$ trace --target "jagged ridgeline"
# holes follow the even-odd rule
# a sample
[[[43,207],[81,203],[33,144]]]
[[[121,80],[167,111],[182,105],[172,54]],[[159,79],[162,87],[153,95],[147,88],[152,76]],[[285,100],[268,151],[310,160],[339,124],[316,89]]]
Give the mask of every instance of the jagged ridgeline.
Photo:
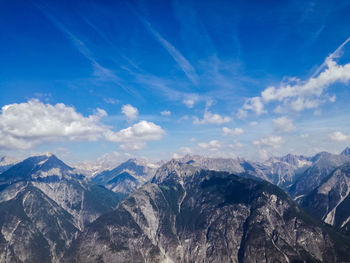
[[[350,260],[350,240],[319,221],[315,220],[301,209],[279,188],[267,182],[240,177],[224,172],[207,171],[172,160],[158,170],[152,182],[143,186],[118,205],[114,211],[100,217],[85,229],[74,242],[66,258],[66,262],[338,262]]]
[[[1,230],[0,237],[0,262],[59,262],[75,237],[79,232],[83,231],[86,225],[108,211],[112,211],[120,200],[119,195],[102,187],[86,181],[83,175],[76,174],[74,170],[51,154],[29,158],[15,165],[0,175],[0,226]]]
[[[248,262],[350,262],[350,239],[348,235],[350,212],[348,208],[350,155],[345,151],[339,155],[321,153],[312,157],[289,155],[279,158],[273,158],[261,163],[238,159],[207,158],[198,156],[187,156],[178,160],[172,160],[160,166],[132,159],[112,169],[87,178],[51,154],[33,157],[18,163],[6,163],[8,169],[0,175],[0,262]]]

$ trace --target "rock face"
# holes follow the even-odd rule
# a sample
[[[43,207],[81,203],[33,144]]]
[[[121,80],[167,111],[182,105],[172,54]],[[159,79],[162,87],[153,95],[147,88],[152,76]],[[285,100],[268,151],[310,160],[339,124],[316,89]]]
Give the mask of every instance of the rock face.
[[[84,180],[83,176],[74,173],[74,170],[51,154],[29,158],[15,165],[0,175],[0,229],[0,262],[60,262],[62,256],[77,233],[83,230],[86,225],[94,220],[102,214],[111,211],[116,206],[120,199],[115,193]]]
[[[297,176],[303,173],[306,169],[312,165],[311,158],[295,155],[289,154],[282,157],[274,157],[267,160],[261,163],[255,163],[255,166],[263,172],[268,179],[268,181],[284,189],[286,189],[295,182]]]
[[[334,170],[326,179],[323,183],[302,200],[302,205],[319,218],[325,222],[350,235],[350,166],[350,162]]]
[[[268,181],[284,189],[286,189],[294,183],[297,176],[303,173],[306,169],[312,165],[311,158],[289,154],[282,157],[274,157],[262,162],[252,162],[239,158],[233,159],[227,158],[208,158],[200,156],[193,156],[187,155],[179,161],[204,169],[219,171],[224,171],[237,174],[244,177],[257,178]]]
[[[349,156],[350,154],[350,147],[348,147],[344,149],[341,153],[341,155],[344,155]]]
[[[144,184],[152,178],[158,166],[155,164],[145,162],[145,161],[133,159],[129,159],[129,160],[121,164],[115,168],[111,170],[103,171],[102,173],[98,174],[91,179],[97,184],[102,185],[111,190],[115,192],[126,196],[131,193],[139,187]]]
[[[225,172],[206,171],[194,166],[177,162],[173,160],[160,168],[151,183],[145,185],[137,190],[129,197],[118,205],[114,211],[102,216],[91,224],[78,236],[66,258],[66,262],[304,262],[338,262],[350,260],[350,241],[308,216],[279,188],[269,183],[236,176]]]
[[[350,156],[346,155],[338,155],[332,154],[325,152],[321,152],[310,159],[312,164],[309,168],[297,178],[295,183],[290,187],[289,192],[294,198],[300,198],[307,195],[316,188],[321,185],[321,184],[332,171],[338,167],[346,163],[350,163]]]
[[[180,162],[192,165],[192,166],[197,167],[203,169],[217,171],[223,171],[231,173],[237,174],[243,177],[253,178],[266,180],[267,181],[271,181],[265,174],[258,166],[257,163],[246,161],[245,159],[237,158],[231,159],[233,158],[211,158],[195,155],[187,155],[179,160]]]

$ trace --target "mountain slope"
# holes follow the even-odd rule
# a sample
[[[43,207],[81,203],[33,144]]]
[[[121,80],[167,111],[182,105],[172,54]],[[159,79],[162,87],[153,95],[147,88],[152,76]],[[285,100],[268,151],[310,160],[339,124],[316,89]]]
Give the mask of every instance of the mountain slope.
[[[303,156],[299,156],[290,154],[282,157],[274,157],[267,160],[261,163],[255,163],[256,168],[261,170],[264,175],[268,178],[268,181],[284,189],[287,189],[287,187],[294,183],[297,176],[305,171],[312,163],[309,158]]]
[[[209,170],[222,171],[238,174],[245,177],[256,178],[262,179],[268,181],[285,189],[289,186],[294,183],[296,176],[304,171],[312,164],[308,157],[289,154],[282,157],[274,157],[262,162],[253,162],[238,158],[234,159],[230,158],[210,158],[194,155],[195,156],[187,155],[179,160],[184,163],[190,164],[194,166]]]
[[[346,164],[333,171],[323,183],[303,199],[301,204],[319,218],[325,222],[336,227],[346,233],[350,234],[350,164]]]
[[[350,147],[348,147],[344,149],[341,153],[341,155],[344,155],[349,156],[350,154]]]
[[[0,174],[8,169],[14,165],[18,162],[17,159],[13,158],[14,157],[4,156],[0,156]]]
[[[240,177],[223,172],[205,171],[187,164],[171,161],[158,170],[152,182],[135,191],[129,198],[119,204],[115,211],[102,216],[90,225],[78,237],[67,256],[67,262],[214,262],[295,262],[299,261],[316,262],[333,262],[350,260],[349,250],[349,240],[315,221],[302,211],[295,204],[283,191],[269,183]]]
[[[0,226],[1,230],[0,239],[0,256],[1,262],[58,262],[67,248],[68,248],[78,229],[74,225],[73,217],[42,192],[30,183],[19,183],[20,185],[11,186],[0,193],[1,200],[0,205],[1,214],[0,215]]]
[[[70,245],[72,240],[78,232],[83,230],[85,226],[93,221],[99,216],[112,210],[120,200],[119,196],[113,192],[84,180],[83,176],[75,174],[74,170],[52,155],[43,155],[29,158],[15,165],[0,175],[0,211],[0,225],[1,229],[0,240],[0,262],[60,262],[63,254]]]
[[[102,173],[98,174],[91,179],[97,184],[102,185],[111,190],[115,192],[126,196],[148,181],[152,178],[158,166],[153,164],[148,163],[144,161],[134,159],[130,159],[111,170],[103,171]]]
[[[308,169],[297,178],[295,183],[290,187],[289,192],[294,198],[300,198],[307,195],[319,186],[327,177],[333,170],[342,165],[350,162],[350,156],[346,155],[338,155],[332,154],[325,152],[321,152],[310,159],[312,164]]]
[[[86,224],[91,222],[104,213],[110,211],[122,198],[118,195],[100,186],[95,185],[84,179],[82,175],[76,174],[74,170],[53,155],[49,154],[47,155],[31,157],[15,165],[0,175],[0,189],[5,188],[10,185],[20,182],[31,182],[32,185],[37,188],[58,204],[70,214],[74,217],[75,225],[82,230]]]

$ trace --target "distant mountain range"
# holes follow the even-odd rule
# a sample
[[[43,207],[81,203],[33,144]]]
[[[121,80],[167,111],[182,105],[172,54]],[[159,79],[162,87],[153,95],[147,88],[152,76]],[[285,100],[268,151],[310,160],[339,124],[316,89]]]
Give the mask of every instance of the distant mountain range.
[[[0,177],[0,262],[350,262],[350,148],[346,148],[341,154],[319,153],[311,157],[289,154],[285,156],[271,158],[263,162],[254,162],[240,158],[210,158],[188,155],[182,158],[156,164],[143,160],[131,159],[112,168],[86,177],[80,170],[72,168],[51,154],[31,157],[20,162],[1,156],[0,163],[3,170]]]

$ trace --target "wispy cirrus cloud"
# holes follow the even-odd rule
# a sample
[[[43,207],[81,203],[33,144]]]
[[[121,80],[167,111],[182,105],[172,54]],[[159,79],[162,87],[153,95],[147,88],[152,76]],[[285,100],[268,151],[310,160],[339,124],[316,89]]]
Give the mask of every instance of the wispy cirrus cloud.
[[[121,79],[110,69],[100,64],[95,57],[91,51],[83,41],[70,30],[54,15],[50,11],[50,10],[42,5],[35,4],[35,5],[49,21],[67,37],[71,42],[78,52],[86,58],[90,63],[93,69],[93,75],[98,78],[102,81],[106,81],[111,82],[117,85],[122,88],[130,94],[137,95],[136,91],[127,86],[123,84]]]
[[[191,64],[178,49],[167,40],[154,28],[150,22],[140,15],[136,13],[136,15],[149,32],[151,33],[155,40],[159,42],[166,50],[175,61],[185,74],[188,78],[194,85],[198,85],[198,76],[194,68]]]

